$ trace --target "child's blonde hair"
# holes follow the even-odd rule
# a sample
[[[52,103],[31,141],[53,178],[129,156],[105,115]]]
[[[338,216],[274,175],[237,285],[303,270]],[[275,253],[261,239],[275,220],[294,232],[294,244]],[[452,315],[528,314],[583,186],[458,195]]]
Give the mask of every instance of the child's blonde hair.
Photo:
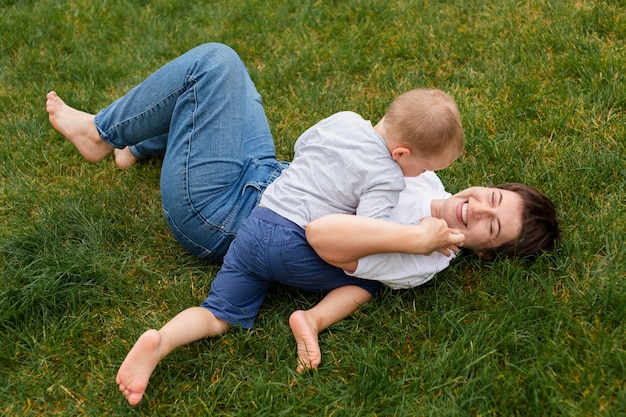
[[[414,89],[400,95],[391,104],[384,118],[385,124],[390,130],[391,139],[417,152],[424,158],[447,156],[455,158],[462,153],[464,145],[464,134],[460,117],[455,101],[448,94],[436,89]]]

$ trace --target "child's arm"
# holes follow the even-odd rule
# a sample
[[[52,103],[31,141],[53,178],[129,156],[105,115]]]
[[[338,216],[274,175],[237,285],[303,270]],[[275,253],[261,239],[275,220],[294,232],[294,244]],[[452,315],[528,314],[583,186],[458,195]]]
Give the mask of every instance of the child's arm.
[[[445,221],[431,217],[425,218],[417,225],[404,225],[360,216],[336,214],[331,214],[315,220],[307,225],[306,230],[307,240],[322,259],[333,265],[349,271],[355,271],[359,259],[369,255],[381,253],[390,253],[429,254],[437,250],[447,256],[450,250],[457,251],[465,236],[455,229],[448,228]]]

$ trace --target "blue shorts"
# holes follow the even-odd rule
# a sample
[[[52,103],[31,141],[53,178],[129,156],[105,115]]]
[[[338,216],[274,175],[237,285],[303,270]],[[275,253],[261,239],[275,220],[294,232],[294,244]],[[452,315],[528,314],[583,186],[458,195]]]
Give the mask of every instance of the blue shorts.
[[[348,285],[357,285],[374,295],[382,285],[376,281],[358,279],[345,274],[342,269],[334,267],[323,261],[307,242],[304,229],[264,207],[256,207],[240,228],[224,259],[223,265],[213,282],[208,296],[201,306],[208,309],[219,318],[231,324],[247,328],[252,328],[267,291],[275,282],[314,292],[327,292],[336,288]]]

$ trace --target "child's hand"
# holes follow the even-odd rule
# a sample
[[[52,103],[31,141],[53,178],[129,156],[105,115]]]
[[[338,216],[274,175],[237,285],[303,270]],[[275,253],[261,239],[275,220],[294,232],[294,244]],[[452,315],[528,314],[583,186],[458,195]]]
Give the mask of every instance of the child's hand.
[[[444,220],[431,217],[426,217],[420,221],[419,226],[423,228],[422,232],[425,239],[424,243],[426,248],[424,253],[429,254],[436,251],[441,253],[446,256],[450,256],[451,251],[456,253],[463,244],[465,235],[456,229],[449,228]]]

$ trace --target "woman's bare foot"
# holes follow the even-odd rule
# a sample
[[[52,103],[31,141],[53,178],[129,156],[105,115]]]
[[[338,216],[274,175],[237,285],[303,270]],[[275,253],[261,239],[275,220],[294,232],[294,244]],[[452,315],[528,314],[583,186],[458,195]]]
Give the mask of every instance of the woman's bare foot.
[[[138,159],[133,155],[128,147],[121,149],[114,149],[115,161],[118,167],[123,170],[131,167],[137,163]]]
[[[142,334],[128,354],[121,366],[118,372],[116,380],[120,390],[131,406],[139,403],[147,387],[149,379],[156,366],[161,358],[160,350],[161,342],[161,336],[157,330],[151,329]]]
[[[53,127],[61,134],[73,143],[80,153],[88,160],[92,162],[98,162],[105,158],[114,148],[102,140],[94,123],[94,115],[69,107],[53,90],[47,94],[46,110],[49,114],[49,120]]]
[[[298,364],[296,370],[299,374],[309,369],[317,369],[321,362],[321,352],[318,340],[318,333],[315,329],[313,324],[308,321],[306,312],[301,310],[293,312],[289,319],[290,327],[296,341],[298,356]]]

